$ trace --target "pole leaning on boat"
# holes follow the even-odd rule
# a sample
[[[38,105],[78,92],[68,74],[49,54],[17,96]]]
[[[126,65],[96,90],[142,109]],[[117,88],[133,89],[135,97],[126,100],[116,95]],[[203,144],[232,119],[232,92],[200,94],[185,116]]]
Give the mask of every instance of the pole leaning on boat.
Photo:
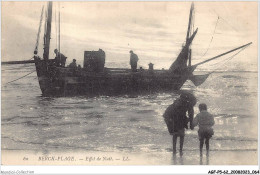
[[[193,69],[193,70],[197,68],[196,67],[202,64],[206,63],[215,59],[223,56],[230,53],[240,49],[242,49],[252,44],[252,42],[246,44],[231,50],[221,54],[214,57],[201,62],[196,64],[190,67]]]
[[[46,34],[44,36],[44,42],[45,40],[44,47],[44,51],[43,56],[44,60],[48,60],[49,58],[50,41],[51,37],[51,29],[52,13],[52,2],[50,2],[52,1],[48,2],[48,6],[47,19],[47,23],[45,27],[46,27]]]

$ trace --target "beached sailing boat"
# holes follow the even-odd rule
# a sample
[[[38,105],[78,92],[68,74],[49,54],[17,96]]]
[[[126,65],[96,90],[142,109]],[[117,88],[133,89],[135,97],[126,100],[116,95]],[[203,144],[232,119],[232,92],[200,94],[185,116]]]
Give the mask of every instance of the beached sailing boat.
[[[189,20],[186,41],[180,53],[177,58],[170,67],[169,70],[154,70],[151,64],[148,70],[140,69],[136,72],[132,72],[131,69],[109,68],[103,68],[98,71],[95,69],[94,64],[90,64],[90,61],[97,61],[104,58],[105,54],[104,51],[85,51],[84,56],[84,64],[83,68],[72,68],[56,66],[54,63],[55,59],[49,59],[49,55],[52,14],[52,2],[48,2],[47,16],[45,25],[44,42],[44,48],[43,59],[37,55],[37,44],[34,54],[34,60],[22,61],[2,62],[2,64],[17,64],[34,63],[36,68],[40,88],[43,96],[60,96],[83,95],[113,95],[159,92],[169,92],[180,89],[187,80],[190,80],[197,86],[203,83],[207,78],[209,74],[201,75],[192,75],[197,66],[227,54],[246,47],[250,45],[251,43],[244,45],[194,65],[191,65],[191,60],[192,54],[191,45],[194,38],[197,33],[198,27],[194,32],[192,29],[194,6],[192,2],[190,10]],[[38,39],[39,37],[39,31],[38,33]]]

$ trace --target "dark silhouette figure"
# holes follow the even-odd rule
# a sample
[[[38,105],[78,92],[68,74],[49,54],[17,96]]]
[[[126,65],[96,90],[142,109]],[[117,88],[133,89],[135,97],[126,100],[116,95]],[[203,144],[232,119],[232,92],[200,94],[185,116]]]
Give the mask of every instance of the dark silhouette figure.
[[[138,60],[139,60],[137,55],[131,50],[130,53],[130,63],[132,72],[136,72],[137,70],[137,64]]]
[[[58,52],[57,48],[56,50],[55,48],[54,52],[56,55],[55,59],[54,57],[55,63],[55,65],[59,67],[65,67],[67,57],[62,54],[63,53]]]
[[[182,155],[183,146],[185,133],[185,128],[188,129],[188,122],[190,122],[190,129],[194,130],[193,129],[193,127],[192,123],[194,114],[194,110],[193,108],[196,103],[196,99],[194,95],[186,92],[183,92],[178,99],[175,100],[174,103],[167,108],[163,116],[167,126],[169,132],[173,137],[173,152],[175,155],[176,151],[176,147],[177,137],[180,137],[180,155]],[[189,118],[185,115],[188,111],[188,114]]]
[[[77,68],[76,59],[73,59],[73,62],[69,64],[69,68],[77,69],[75,68]]]

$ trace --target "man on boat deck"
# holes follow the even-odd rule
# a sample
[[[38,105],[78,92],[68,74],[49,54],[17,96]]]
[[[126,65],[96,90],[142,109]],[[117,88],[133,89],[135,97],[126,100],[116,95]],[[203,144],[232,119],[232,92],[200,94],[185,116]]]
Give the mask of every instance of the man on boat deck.
[[[138,60],[139,60],[137,55],[131,50],[130,51],[130,63],[132,71],[132,72],[136,72],[137,70],[137,64]]]
[[[188,122],[190,122],[190,129],[193,130],[194,128],[192,123],[194,114],[194,110],[193,107],[194,107],[196,103],[196,99],[194,95],[186,92],[183,92],[180,96],[180,98],[176,99],[173,104],[172,104],[168,107],[163,115],[166,124],[169,132],[173,137],[173,153],[176,154],[176,149],[177,137],[180,137],[180,155],[182,155],[183,146],[185,133],[185,128],[188,129]],[[187,111],[188,113],[189,118],[188,119],[186,115]]]
[[[59,67],[65,67],[65,65],[67,57],[66,57],[61,53],[57,51],[59,50],[55,49],[54,52],[56,54],[55,61],[55,65]]]
[[[76,59],[73,59],[73,62],[69,64],[69,68],[77,69],[75,68],[77,68]]]

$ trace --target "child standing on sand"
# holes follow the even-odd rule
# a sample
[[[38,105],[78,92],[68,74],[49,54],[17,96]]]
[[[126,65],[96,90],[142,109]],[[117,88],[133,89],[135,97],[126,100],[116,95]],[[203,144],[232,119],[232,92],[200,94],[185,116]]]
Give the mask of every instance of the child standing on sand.
[[[208,112],[207,111],[207,105],[203,103],[199,105],[199,107],[200,113],[196,115],[196,116],[193,121],[193,125],[194,127],[198,125],[199,125],[198,136],[199,136],[200,144],[200,156],[202,156],[202,152],[204,141],[205,140],[206,147],[207,153],[208,156],[209,152],[209,140],[214,134],[214,130],[213,132],[212,126],[215,124],[213,115],[212,115]]]

